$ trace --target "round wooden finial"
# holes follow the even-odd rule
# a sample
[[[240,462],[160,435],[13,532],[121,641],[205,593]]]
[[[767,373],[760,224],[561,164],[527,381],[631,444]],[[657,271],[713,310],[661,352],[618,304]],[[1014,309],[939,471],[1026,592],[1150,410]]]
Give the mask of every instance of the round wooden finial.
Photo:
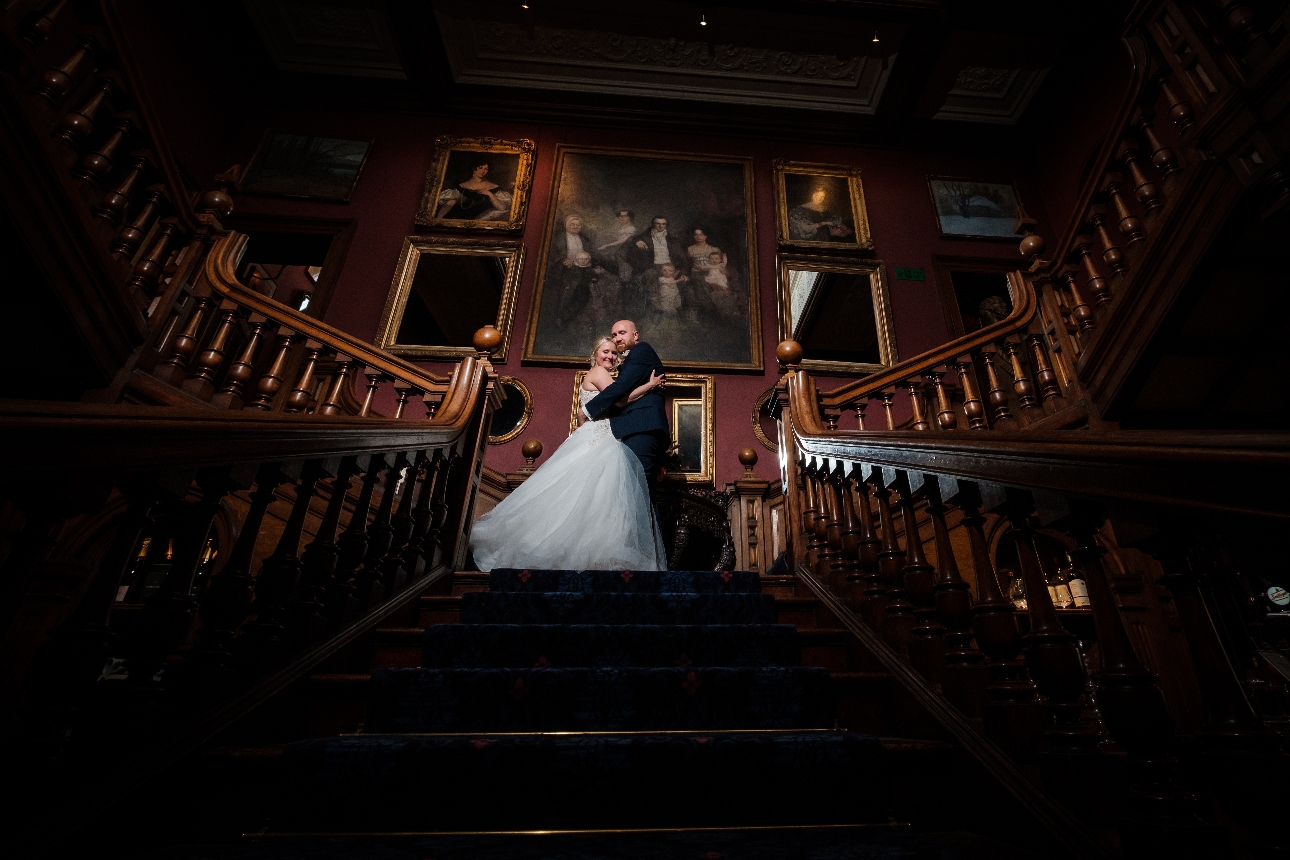
[[[476,331],[473,337],[473,344],[476,350],[481,353],[490,353],[496,349],[501,343],[501,336],[499,331],[492,325],[486,325]]]
[[[224,218],[231,214],[234,208],[233,199],[222,189],[214,189],[204,192],[197,208],[199,212],[205,212],[213,214],[218,218]]]
[[[738,457],[740,463],[744,466],[746,475],[753,475],[752,471],[759,458],[757,453],[752,447],[747,447],[739,450]]]
[[[535,461],[543,453],[543,445],[538,439],[529,439],[524,442],[522,448],[522,453],[526,460],[527,465],[532,466]]]
[[[788,339],[779,343],[776,349],[776,358],[780,364],[788,367],[797,365],[801,360],[803,353],[801,345],[794,340]]]
[[[1019,245],[1020,254],[1027,259],[1031,259],[1043,252],[1045,246],[1045,242],[1043,238],[1036,234],[1030,234],[1023,238]]]

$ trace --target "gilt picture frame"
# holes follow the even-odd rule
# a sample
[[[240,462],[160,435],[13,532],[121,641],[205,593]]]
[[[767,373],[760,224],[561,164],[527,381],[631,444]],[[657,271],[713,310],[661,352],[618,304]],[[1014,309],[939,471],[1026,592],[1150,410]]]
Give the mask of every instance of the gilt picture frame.
[[[523,353],[526,363],[580,366],[591,343],[620,319],[632,319],[669,368],[762,370],[762,351],[756,257],[755,198],[751,158],[560,145],[556,151],[550,200]]]
[[[858,376],[878,372],[898,362],[898,358],[886,269],[882,260],[785,253],[778,256],[779,296],[780,301],[778,335],[780,341],[792,339],[802,344],[804,355],[800,365],[809,371]],[[863,356],[835,356],[828,346],[839,346],[864,352]],[[845,294],[824,293],[825,286],[853,291]]]
[[[873,243],[868,220],[860,167],[821,164],[775,159],[774,164],[775,206],[778,242],[782,246],[839,250],[873,250]]]
[[[266,130],[238,185],[238,192],[246,194],[348,203],[359,180],[373,144],[373,140],[337,138]]]
[[[421,203],[414,222],[419,226],[433,229],[515,231],[522,229],[526,216],[532,184],[536,146],[531,139],[509,140],[485,137],[460,138],[446,135],[436,138],[432,165],[426,175]]]
[[[928,187],[941,238],[1004,241],[1018,242],[1015,230],[1018,215],[1023,209],[1014,182],[991,182],[955,177],[927,176]]]
[[[444,237],[407,236],[404,241],[373,344],[396,355],[425,360],[456,360],[474,354],[473,333],[485,324],[494,325],[502,336],[491,357],[497,363],[506,361],[525,253],[524,244],[518,240],[491,240]],[[478,277],[479,283],[469,289],[460,288],[467,275]],[[438,312],[451,313],[449,319],[436,320]],[[436,335],[426,339],[427,332]]]

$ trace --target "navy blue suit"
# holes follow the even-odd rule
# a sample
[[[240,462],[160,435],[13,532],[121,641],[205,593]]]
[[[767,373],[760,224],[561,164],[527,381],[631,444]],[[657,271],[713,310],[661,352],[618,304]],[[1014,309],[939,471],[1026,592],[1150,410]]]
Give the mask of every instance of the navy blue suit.
[[[593,420],[608,416],[613,434],[631,449],[641,461],[647,475],[651,475],[658,457],[665,451],[670,439],[670,435],[662,390],[655,388],[636,401],[618,409],[615,403],[649,380],[653,372],[664,373],[663,367],[656,353],[649,344],[642,342],[636,344],[620,367],[617,380],[603,390],[587,404],[586,411]]]

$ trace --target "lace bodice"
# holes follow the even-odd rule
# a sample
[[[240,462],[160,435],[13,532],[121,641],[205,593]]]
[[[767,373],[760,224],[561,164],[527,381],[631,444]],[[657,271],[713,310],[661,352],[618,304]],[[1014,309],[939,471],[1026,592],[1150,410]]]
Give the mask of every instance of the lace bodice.
[[[585,409],[588,403],[598,395],[599,391],[588,391],[580,387],[579,389],[580,397],[580,406],[583,410],[585,415]]]
[[[590,391],[580,388],[580,407],[587,421],[583,424],[584,429],[589,426],[593,429],[586,431],[593,435],[592,445],[597,444],[604,439],[610,437],[611,433],[610,423],[607,418],[591,419],[586,410],[587,404],[601,392]]]

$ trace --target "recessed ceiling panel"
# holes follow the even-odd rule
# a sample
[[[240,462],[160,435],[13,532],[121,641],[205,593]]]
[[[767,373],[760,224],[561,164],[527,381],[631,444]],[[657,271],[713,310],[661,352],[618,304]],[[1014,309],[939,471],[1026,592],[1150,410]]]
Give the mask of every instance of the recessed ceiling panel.
[[[373,0],[245,0],[244,5],[276,66],[283,71],[394,79],[407,79],[390,31],[384,4]]]

